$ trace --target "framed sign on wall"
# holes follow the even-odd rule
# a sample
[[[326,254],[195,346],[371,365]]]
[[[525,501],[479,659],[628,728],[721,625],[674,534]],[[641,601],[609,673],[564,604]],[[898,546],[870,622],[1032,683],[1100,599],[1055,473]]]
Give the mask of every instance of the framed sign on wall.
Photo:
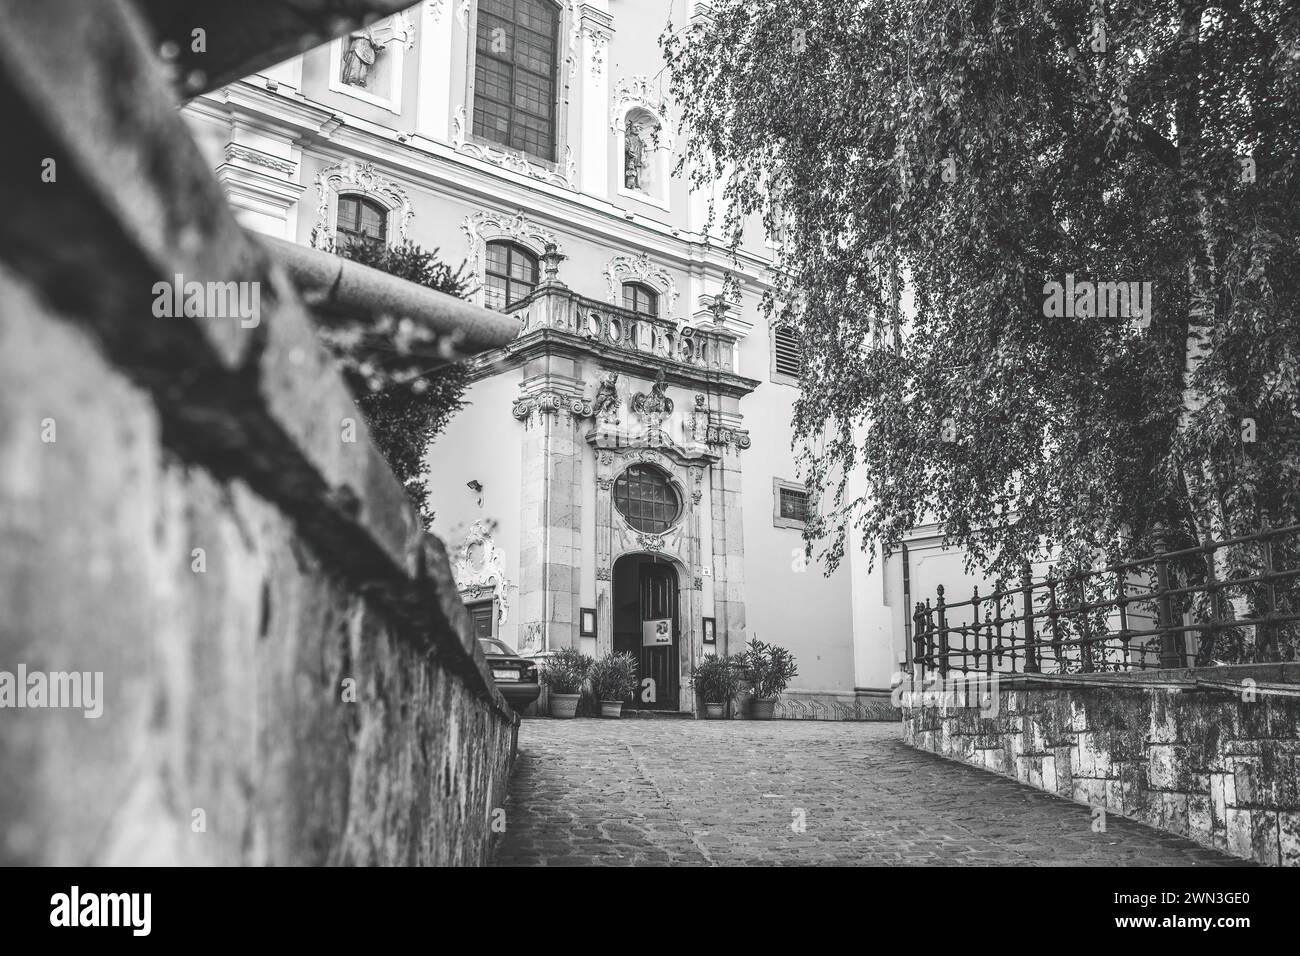
[[[597,628],[596,619],[596,610],[593,608],[580,608],[580,637],[595,637]]]
[[[703,617],[703,643],[708,644],[716,644],[716,625],[715,618],[709,617]]]

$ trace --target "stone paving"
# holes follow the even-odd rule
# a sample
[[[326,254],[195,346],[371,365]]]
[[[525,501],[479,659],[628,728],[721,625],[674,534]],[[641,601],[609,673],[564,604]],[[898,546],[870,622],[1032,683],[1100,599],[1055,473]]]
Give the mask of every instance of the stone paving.
[[[1230,866],[1246,864],[1180,838],[1110,814],[1104,832],[1094,832],[1091,810],[1002,777],[906,747],[897,724],[799,721],[575,720],[530,719],[521,724],[518,761],[506,809],[507,827],[495,851],[494,865],[961,865]]]

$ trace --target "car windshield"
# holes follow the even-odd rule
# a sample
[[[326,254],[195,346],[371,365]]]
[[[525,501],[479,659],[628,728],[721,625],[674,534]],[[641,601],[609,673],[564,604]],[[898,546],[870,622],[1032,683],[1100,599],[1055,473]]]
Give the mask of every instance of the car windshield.
[[[493,639],[480,638],[479,642],[485,654],[511,656],[517,656],[514,650],[500,641]]]

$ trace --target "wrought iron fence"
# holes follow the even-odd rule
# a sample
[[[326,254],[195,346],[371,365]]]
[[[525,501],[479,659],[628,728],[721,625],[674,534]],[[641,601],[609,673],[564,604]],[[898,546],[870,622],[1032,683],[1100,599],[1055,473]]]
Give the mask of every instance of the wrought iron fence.
[[[933,606],[929,599],[915,604],[909,652],[913,669],[921,674],[976,673],[1065,674],[1300,660],[1300,524],[1092,569],[1034,580],[1026,566],[1020,585],[981,595],[977,586],[970,600],[949,602],[941,585]]]

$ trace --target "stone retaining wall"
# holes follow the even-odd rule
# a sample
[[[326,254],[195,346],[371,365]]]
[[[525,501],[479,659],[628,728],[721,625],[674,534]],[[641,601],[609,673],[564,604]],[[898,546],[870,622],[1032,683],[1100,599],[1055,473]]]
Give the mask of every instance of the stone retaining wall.
[[[996,715],[984,718],[978,708],[909,707],[904,710],[905,740],[914,747],[1001,773],[1043,790],[1191,838],[1200,844],[1268,865],[1300,866],[1300,741],[1297,737],[1300,698],[1251,694],[1249,682],[1300,684],[1300,664],[1276,664],[1091,676],[1083,681],[1097,684],[1046,689],[1002,681]],[[1192,680],[1198,677],[1242,686],[1242,693],[1176,690],[1134,686],[1136,681],[1155,683]]]
[[[81,709],[0,708],[0,864],[472,864],[486,861],[494,809],[502,807],[517,736],[517,719],[491,683],[437,541],[424,533],[396,481],[365,435],[364,424],[306,323],[291,315],[280,319],[243,396],[204,407],[204,424],[238,435],[240,415],[262,414],[284,432],[265,446],[237,442],[209,460],[169,437],[156,397],[118,368],[84,327],[59,315],[0,263],[0,655],[0,671],[102,673],[101,716],[87,718]],[[146,317],[139,324],[140,347],[169,320]],[[356,420],[356,442],[343,441],[342,419]]]

